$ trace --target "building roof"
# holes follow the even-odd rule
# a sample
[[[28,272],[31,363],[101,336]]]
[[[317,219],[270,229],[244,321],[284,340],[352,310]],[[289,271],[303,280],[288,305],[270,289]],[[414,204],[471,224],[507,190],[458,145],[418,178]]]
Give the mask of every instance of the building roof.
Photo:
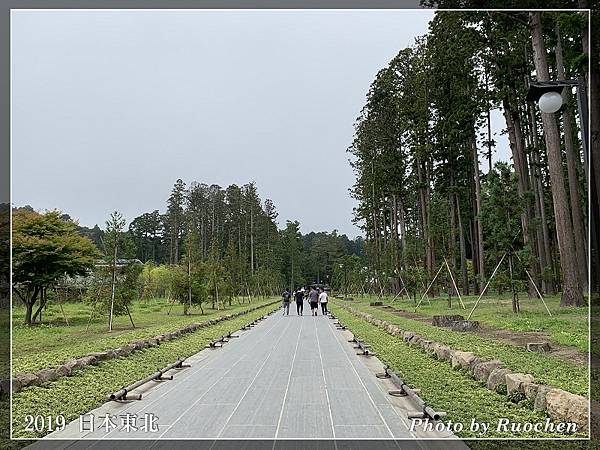
[[[116,266],[120,267],[132,264],[144,264],[138,259],[122,259],[118,258],[116,261]],[[102,267],[111,265],[111,261],[99,260],[95,263],[96,268],[97,267]]]

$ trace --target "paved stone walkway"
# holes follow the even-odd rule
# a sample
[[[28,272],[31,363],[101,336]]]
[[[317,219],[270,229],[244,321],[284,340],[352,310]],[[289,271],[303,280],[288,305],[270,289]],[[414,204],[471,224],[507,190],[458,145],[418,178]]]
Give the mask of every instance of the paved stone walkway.
[[[411,432],[407,412],[417,410],[409,399],[390,396],[387,391],[395,388],[390,381],[375,376],[383,367],[378,358],[359,356],[348,339],[353,336],[348,332],[335,329],[333,320],[325,316],[295,315],[284,316],[278,311],[250,330],[238,332],[239,338],[235,338],[221,348],[203,350],[186,361],[192,367],[171,371],[175,379],[158,382],[152,381],[134,392],[143,393],[143,399],[123,402],[108,402],[90,413],[94,415],[94,431],[81,432],[79,419],[72,422],[61,432],[52,433],[41,443],[48,449],[49,439],[158,439],[261,439],[383,439],[448,438],[453,440],[452,448],[467,448],[448,433],[427,433]],[[153,414],[157,419],[158,431],[153,432],[141,430],[144,414]],[[122,422],[127,413],[137,415],[137,430],[123,431]],[[108,432],[102,425],[102,420],[107,412],[118,426]],[[447,440],[444,445],[435,448],[449,448]]]

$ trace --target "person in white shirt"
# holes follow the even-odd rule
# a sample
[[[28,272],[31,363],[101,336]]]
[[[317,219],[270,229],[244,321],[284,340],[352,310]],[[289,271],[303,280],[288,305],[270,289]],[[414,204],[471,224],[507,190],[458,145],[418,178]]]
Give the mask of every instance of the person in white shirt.
[[[327,305],[328,300],[328,296],[325,290],[323,288],[319,296],[319,302],[321,306],[322,312],[323,316],[324,315],[328,314]]]

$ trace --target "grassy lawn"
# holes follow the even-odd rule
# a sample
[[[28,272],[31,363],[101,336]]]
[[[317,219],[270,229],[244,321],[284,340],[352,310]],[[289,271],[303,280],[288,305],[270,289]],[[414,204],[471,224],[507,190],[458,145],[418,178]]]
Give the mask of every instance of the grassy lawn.
[[[453,369],[446,362],[437,360],[427,355],[419,349],[410,346],[401,339],[390,335],[383,330],[348,312],[336,305],[340,301],[336,301],[330,307],[350,330],[370,345],[380,360],[391,367],[404,381],[412,387],[421,389],[419,396],[436,410],[447,412],[447,417],[442,418],[443,422],[450,420],[468,425],[474,417],[478,422],[488,422],[494,425],[484,437],[469,431],[468,426],[462,432],[456,434],[461,437],[513,438],[526,437],[561,437],[558,435],[550,435],[542,433],[498,433],[493,429],[499,418],[507,418],[513,422],[544,422],[546,415],[532,410],[526,401],[516,404],[509,401],[506,396],[498,394],[485,388],[478,382],[464,375],[461,371]]]
[[[64,415],[67,422],[97,407],[106,401],[107,395],[152,373],[159,367],[163,367],[181,357],[187,357],[203,349],[207,343],[230,331],[236,330],[248,322],[257,318],[274,309],[278,305],[270,305],[231,320],[198,330],[171,341],[164,342],[159,346],[137,351],[126,357],[122,357],[102,362],[95,366],[88,366],[69,377],[63,377],[44,386],[30,386],[13,395],[13,437],[23,437],[28,438],[39,437],[43,434],[35,434],[24,430],[25,416],[29,414],[48,416]]]
[[[23,324],[24,308],[13,308],[13,373],[26,372],[34,372],[45,367],[54,367],[69,359],[79,357],[91,352],[115,348],[130,342],[151,337],[178,329],[194,322],[202,322],[212,318],[242,310],[272,301],[276,298],[269,298],[241,304],[236,302],[224,309],[216,310],[204,307],[205,314],[201,315],[199,310],[193,310],[193,315],[183,316],[183,305],[175,304],[168,316],[167,312],[172,305],[162,298],[145,301],[137,301],[132,305],[131,312],[136,328],[133,330],[128,315],[115,318],[113,333],[108,332],[107,317],[95,317],[86,332],[87,325],[90,315],[90,307],[83,303],[64,303],[63,308],[70,325],[66,325],[59,305],[51,304],[43,316],[44,323],[30,327]]]
[[[546,297],[545,302],[553,316],[549,316],[543,304],[539,298],[528,298],[526,293],[521,293],[519,297],[520,301],[520,311],[517,315],[512,312],[511,299],[509,294],[501,296],[491,294],[483,297],[470,319],[479,321],[492,327],[518,331],[535,331],[547,333],[551,342],[561,345],[575,346],[580,352],[588,352],[589,340],[588,319],[589,307],[559,307],[560,299],[559,295]],[[448,308],[447,297],[438,297],[428,300],[424,299],[417,310],[418,314],[431,316],[436,315],[461,314],[466,318],[477,299],[477,296],[462,297],[466,309],[462,309],[457,297],[452,297],[452,309]],[[355,301],[368,302],[378,300],[390,305],[402,311],[415,312],[415,304],[413,300],[398,298],[392,302],[393,297],[386,297],[382,299],[374,296],[354,296]]]
[[[570,392],[586,396],[588,392],[588,367],[562,361],[556,358],[537,353],[527,352],[524,348],[520,348],[489,339],[482,338],[469,333],[454,332],[448,329],[433,326],[419,321],[398,316],[376,307],[370,307],[367,303],[354,301],[344,303],[349,306],[367,312],[376,317],[394,324],[405,330],[413,331],[432,340],[444,343],[454,349],[469,351],[485,359],[499,359],[509,368],[515,372],[531,373],[536,383],[545,384],[560,388]],[[343,301],[336,299],[332,303],[337,304]]]

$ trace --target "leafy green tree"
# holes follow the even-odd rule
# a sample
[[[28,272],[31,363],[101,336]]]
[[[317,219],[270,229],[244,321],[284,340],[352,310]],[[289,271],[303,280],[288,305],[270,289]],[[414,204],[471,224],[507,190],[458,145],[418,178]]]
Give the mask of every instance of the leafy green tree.
[[[333,266],[332,283],[332,288],[338,291],[343,292],[345,297],[349,293],[359,291],[366,281],[363,275],[363,260],[357,255],[344,255],[336,260]]]
[[[187,268],[181,265],[173,265],[169,267],[170,278],[170,291],[174,299],[180,302],[184,307],[183,314],[188,316],[191,306],[189,291],[190,287],[190,277]]]
[[[99,254],[94,244],[90,239],[80,236],[77,232],[77,224],[71,220],[62,220],[60,212],[54,211],[44,214],[16,209],[13,214],[12,254],[13,268],[13,289],[26,308],[25,321],[29,326],[45,305],[46,300],[45,290],[63,276],[87,276]],[[40,304],[34,316],[33,308],[41,298]]]
[[[417,305],[417,294],[425,283],[427,279],[427,274],[424,268],[420,266],[415,266],[409,265],[405,268],[404,275],[404,280],[406,289],[410,296],[412,296],[414,304]]]
[[[208,287],[207,280],[209,275],[205,262],[195,266],[190,275],[191,279],[191,304],[199,307],[203,315],[204,313],[203,305],[208,301]]]
[[[482,194],[484,198],[482,214],[481,215],[488,237],[486,244],[487,253],[492,260],[496,261],[512,247],[518,247],[522,244],[522,240],[518,240],[521,229],[521,212],[524,204],[518,194],[517,176],[507,163],[497,162],[492,171],[487,176],[482,188]]]
[[[206,284],[207,278],[205,272],[205,265],[202,261],[197,229],[189,221],[194,219],[188,216],[188,231],[184,241],[185,256],[182,260],[182,265],[187,271],[185,279],[187,280],[187,300],[184,304],[184,314],[187,314],[192,305],[198,305],[203,313],[202,303],[206,301]]]
[[[186,185],[181,179],[177,179],[170,196],[168,202],[166,217],[166,230],[170,246],[169,259],[170,264],[178,264],[180,255],[180,243],[184,229],[185,222],[184,211],[186,199]]]
[[[136,250],[136,257],[143,262],[150,260],[158,264],[164,253],[164,243],[162,238],[163,228],[162,217],[157,209],[150,213],[145,213],[135,218],[129,225],[129,232],[135,244]]]
[[[488,235],[486,246],[488,256],[491,264],[494,268],[502,261],[502,266],[499,267],[492,284],[500,293],[510,289],[513,294],[513,311],[519,312],[517,291],[526,288],[526,264],[530,263],[531,253],[529,246],[523,244],[521,232],[521,220],[524,203],[518,192],[518,185],[517,174],[511,170],[508,164],[499,161],[488,175],[482,187],[482,194],[484,199],[481,217]]]
[[[224,264],[227,269],[227,280],[230,305],[233,296],[238,296],[243,293],[243,275],[240,258],[238,256],[234,240],[230,239],[228,242],[226,252],[224,258]]]
[[[102,245],[104,234],[100,227],[96,224],[93,228],[89,228],[84,226],[79,226],[78,229],[79,234],[92,240],[96,245],[98,249],[102,250]]]
[[[211,243],[209,256],[205,264],[207,277],[206,282],[207,289],[212,298],[212,307],[219,309],[220,295],[223,296],[223,292],[226,284],[226,270],[222,263],[219,252],[216,240]]]
[[[140,275],[141,291],[141,299],[148,300],[154,298],[157,287],[156,280],[153,276],[153,272],[156,268],[156,265],[151,261],[147,261],[143,266],[142,271]]]

